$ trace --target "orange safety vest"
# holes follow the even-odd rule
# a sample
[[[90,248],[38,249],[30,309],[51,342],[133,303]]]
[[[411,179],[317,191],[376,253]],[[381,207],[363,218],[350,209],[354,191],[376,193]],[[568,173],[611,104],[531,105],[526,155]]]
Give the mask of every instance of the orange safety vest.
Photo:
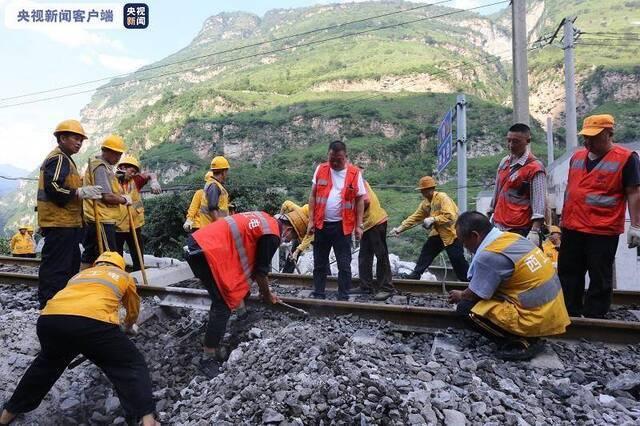
[[[342,204],[342,223],[344,235],[350,235],[354,230],[356,223],[356,197],[359,190],[358,185],[358,177],[361,170],[356,166],[348,163],[344,186],[341,194]],[[316,189],[314,215],[314,225],[316,229],[322,229],[324,221],[326,205],[332,186],[331,171],[329,163],[328,162],[320,164],[316,177]]]
[[[193,233],[193,237],[203,251],[206,259],[221,295],[227,305],[231,309],[237,308],[250,290],[250,285],[255,263],[258,239],[264,235],[279,235],[278,221],[264,212],[255,211],[236,214],[222,218],[208,225]]]
[[[511,170],[511,159],[507,158],[498,171],[498,183],[499,187],[495,204],[493,218],[495,222],[508,228],[526,228],[530,226],[532,221],[531,194],[530,184],[533,178],[537,173],[541,172],[545,173],[544,165],[530,152],[524,166]]]
[[[626,199],[622,179],[622,173],[624,166],[632,154],[632,151],[614,144],[614,148],[610,150],[589,173],[586,169],[586,164],[588,160],[588,152],[585,148],[578,151],[571,158],[562,216],[562,227],[591,234],[612,236],[622,234],[624,230]]]

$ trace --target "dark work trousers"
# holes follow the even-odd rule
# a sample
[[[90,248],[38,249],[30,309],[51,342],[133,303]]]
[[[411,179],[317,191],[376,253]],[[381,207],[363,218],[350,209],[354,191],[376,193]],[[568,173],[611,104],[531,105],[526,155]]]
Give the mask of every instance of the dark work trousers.
[[[392,275],[386,238],[387,230],[387,221],[376,225],[364,232],[360,244],[360,248],[358,257],[359,273],[362,288],[380,291],[385,291],[396,292],[392,283]],[[372,270],[373,261],[374,255],[376,258],[376,272],[377,284],[374,288]]]
[[[38,292],[39,309],[43,309],[47,301],[53,297],[56,293],[65,287],[70,278],[79,272],[80,266],[80,250],[79,246],[83,233],[83,229],[79,227],[46,227],[42,229],[42,234],[45,238],[41,256],[41,262],[38,274],[39,279]]]
[[[284,273],[293,273],[295,269],[296,265],[296,262],[289,258],[288,257],[285,261],[282,271]],[[292,254],[299,245],[300,245],[300,240],[296,239],[292,241],[291,252]]]
[[[320,298],[325,298],[325,293],[327,270],[329,266],[329,255],[332,247],[336,257],[336,261],[338,269],[338,300],[348,300],[351,281],[351,236],[343,234],[342,221],[338,222],[324,222],[322,229],[315,229],[313,249],[314,261],[313,280],[314,278],[314,296]]]
[[[558,265],[558,275],[561,282],[566,306],[570,316],[581,316],[599,318],[603,318],[610,308],[613,289],[613,269],[619,236],[606,236],[589,234],[563,228],[562,241],[559,252]],[[590,283],[585,296],[585,275],[588,271]]]
[[[425,271],[432,263],[433,261],[443,249],[446,251],[455,273],[459,281],[468,281],[467,274],[468,268],[468,264],[464,256],[464,250],[461,242],[457,237],[450,245],[445,247],[440,235],[435,235],[428,238],[423,246],[412,275],[422,275]]]
[[[187,261],[194,274],[201,282],[208,292],[212,302],[210,307],[206,333],[205,334],[204,345],[208,348],[218,348],[224,336],[231,311],[221,296],[214,278],[202,250],[190,251],[187,257]],[[189,235],[190,243],[190,249],[195,243]]]
[[[456,313],[464,318],[467,325],[474,330],[493,342],[499,347],[500,347],[509,342],[523,339],[523,337],[511,333],[498,326],[487,319],[475,314],[471,311],[476,303],[468,300],[460,300],[457,304]]]
[[[12,257],[25,258],[35,258],[36,256],[36,254],[35,253],[31,253],[17,254],[12,253]]]
[[[155,409],[152,393],[151,381],[145,360],[136,347],[121,330],[119,326],[85,317],[69,315],[41,315],[37,323],[37,334],[40,342],[41,350],[25,373],[5,407],[9,411],[16,414],[31,411],[38,407],[41,402],[69,364],[80,353],[99,367],[113,384],[126,415],[132,423],[145,415],[153,413]]]
[[[117,252],[121,255],[123,255],[125,242],[126,242],[132,261],[133,271],[137,271],[141,269],[140,264],[140,260],[138,257],[134,240],[131,232],[116,232],[116,238]],[[139,246],[143,257],[144,257],[144,247],[141,229],[141,227],[136,228],[136,233]]]
[[[95,223],[87,222],[84,226],[84,236],[82,243],[84,250],[82,254],[82,262],[84,263],[93,264],[99,255],[98,250],[99,249],[96,235],[96,227]],[[106,237],[106,242],[103,237],[103,247],[104,251],[117,251],[116,232],[116,228],[115,224],[100,224],[103,229]]]

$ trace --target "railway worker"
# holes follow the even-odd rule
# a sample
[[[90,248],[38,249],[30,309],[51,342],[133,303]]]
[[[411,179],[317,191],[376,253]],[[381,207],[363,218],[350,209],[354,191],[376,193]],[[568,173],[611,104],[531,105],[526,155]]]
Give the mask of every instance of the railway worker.
[[[212,179],[206,182],[204,186],[204,193],[201,199],[200,206],[200,216],[201,228],[221,218],[225,217],[229,215],[229,196],[227,191],[223,185],[226,181],[230,165],[224,156],[217,156],[212,159],[210,166],[212,174]]]
[[[83,268],[92,264],[99,255],[98,238],[101,238],[104,251],[117,251],[116,226],[121,216],[121,205],[131,206],[133,202],[131,195],[124,194],[113,170],[113,166],[117,164],[125,150],[125,145],[123,139],[116,135],[110,135],[101,143],[101,154],[90,160],[84,178],[85,183],[101,186],[101,198],[97,200],[84,200],[83,205],[83,211],[85,223],[85,232],[83,242],[84,251],[82,255]],[[100,226],[100,235],[96,235],[96,221],[94,212],[97,212]]]
[[[38,184],[37,203],[38,224],[44,240],[39,271],[38,298],[40,309],[44,308],[47,301],[67,284],[68,280],[80,270],[80,251],[79,244],[82,238],[82,200],[100,199],[102,187],[94,185],[82,185],[82,180],[72,156],[78,152],[87,136],[81,124],[75,120],[66,120],[58,124],[54,132],[58,146],[49,153],[40,167]]]
[[[309,199],[309,222],[307,234],[314,235],[313,253],[314,257],[314,291],[311,297],[325,299],[326,273],[329,263],[329,255],[332,247],[335,253],[338,269],[338,300],[348,300],[351,281],[351,235],[354,234],[356,239],[360,240],[363,234],[364,198],[366,194],[362,173],[358,167],[348,162],[346,145],[341,141],[334,141],[329,145],[327,161],[317,167],[313,176],[311,193]]]
[[[37,242],[34,235],[34,228],[28,224],[27,229],[27,233],[29,236],[31,240],[31,242],[33,246],[33,250],[28,257],[33,258],[37,257],[36,256]]]
[[[32,238],[27,231],[28,227],[25,225],[21,225],[19,228],[17,233],[13,235],[10,241],[10,245],[11,255],[14,257],[21,257],[25,258],[30,257],[35,257],[35,243]]]
[[[140,191],[149,182],[152,194],[157,194],[161,193],[161,187],[158,181],[155,173],[141,171],[139,162],[135,157],[128,155],[119,162],[116,174],[118,178],[121,194],[130,196],[133,204],[130,207],[120,204],[120,216],[116,225],[116,240],[117,252],[123,256],[124,244],[126,243],[132,259],[133,272],[141,269],[141,261],[138,256],[130,226],[129,219],[129,212],[131,213],[140,250],[140,252],[144,257],[144,248],[143,237],[141,229],[145,222],[144,213],[144,208]]]
[[[183,225],[183,229],[187,232],[194,232],[201,228],[202,218],[202,213],[200,209],[201,207],[201,201],[204,195],[204,189],[199,189],[195,191],[193,196],[189,207],[186,215],[186,219]],[[213,177],[213,171],[208,171],[204,176],[204,181],[206,185]]]
[[[487,217],[475,211],[463,213],[458,219],[456,227],[458,235],[464,245],[474,256],[469,271],[470,282],[467,289],[450,291],[449,302],[457,304],[457,313],[463,316],[474,329],[498,345],[497,357],[508,360],[528,360],[541,350],[543,345],[539,337],[563,334],[570,322],[564,303],[562,288],[551,261],[529,240],[516,233],[504,232],[493,226]]]
[[[424,199],[413,214],[408,217],[397,227],[392,229],[392,235],[397,236],[404,231],[420,224],[429,232],[427,240],[423,246],[415,267],[411,273],[402,276],[407,279],[419,279],[425,271],[442,250],[446,251],[457,278],[461,281],[467,281],[468,264],[464,256],[463,246],[456,234],[455,225],[458,215],[458,208],[454,201],[444,192],[436,191],[436,181],[430,176],[425,176],[420,179],[416,190],[420,191]]]
[[[627,236],[628,248],[640,246],[640,163],[637,154],[613,142],[614,128],[614,119],[610,114],[589,116],[585,119],[580,133],[584,138],[584,148],[575,152],[571,158],[561,222],[562,240],[558,262],[558,271],[570,315],[602,318],[608,312],[611,302],[613,287],[613,268],[619,237],[625,230],[625,211],[627,202],[631,221]],[[585,275],[588,271],[590,279],[589,288],[585,294]]]
[[[140,300],[134,280],[124,271],[125,265],[123,258],[115,252],[104,252],[96,261],[94,267],[82,271],[69,280],[68,285],[48,301],[37,322],[37,331],[41,350],[23,376],[13,394],[4,407],[0,420],[1,424],[9,424],[18,414],[31,411],[38,407],[51,388],[76,356],[81,354],[99,367],[114,385],[130,425],[142,419],[142,425],[158,425],[154,418],[155,405],[153,400],[151,379],[143,356],[120,328],[119,305],[126,309],[124,324],[126,331],[132,330],[138,317]]]
[[[279,246],[281,239],[288,241],[294,237],[295,232],[292,225],[283,218],[277,220],[266,213],[255,211],[227,216],[210,224],[187,236],[187,261],[195,276],[199,278],[209,294],[212,301],[204,341],[204,353],[200,365],[205,375],[212,377],[216,375],[221,364],[227,357],[227,349],[221,345],[231,311],[241,306],[244,300],[249,294],[252,279],[257,282],[260,294],[266,303],[275,304],[280,300],[270,291],[267,275],[270,271],[272,258]]]
[[[541,232],[544,222],[546,203],[546,174],[544,166],[530,150],[531,134],[530,128],[526,124],[518,123],[511,126],[507,134],[507,146],[510,153],[502,159],[499,165],[496,178],[495,189],[490,210],[493,222],[498,229],[517,233],[531,240],[535,245],[540,246],[542,241]]]
[[[290,255],[286,260],[282,272],[288,273],[292,273],[295,269],[296,264],[300,254],[307,250],[313,241],[313,235],[306,235],[309,219],[309,207],[307,203],[301,207],[291,200],[285,200],[281,207],[280,214],[288,217],[294,228],[295,236],[292,241],[292,250]]]
[[[542,245],[542,249],[544,253],[551,261],[554,267],[557,271],[559,251],[561,245],[562,233],[561,229],[557,226],[553,225],[554,226],[550,226],[550,233],[548,238]]]
[[[364,230],[360,245],[358,257],[359,275],[361,282],[360,291],[366,293],[373,294],[374,300],[386,300],[396,292],[392,282],[392,274],[387,243],[387,229],[388,215],[382,207],[378,198],[366,179],[364,183],[366,190],[364,219],[363,217]],[[375,255],[376,261],[376,283],[373,282],[373,259]]]

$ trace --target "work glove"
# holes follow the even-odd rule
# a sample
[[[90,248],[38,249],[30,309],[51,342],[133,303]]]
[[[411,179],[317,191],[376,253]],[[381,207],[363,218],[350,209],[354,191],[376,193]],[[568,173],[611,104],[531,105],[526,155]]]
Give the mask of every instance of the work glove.
[[[631,225],[627,233],[627,238],[628,248],[640,247],[640,227],[632,225]]]
[[[187,219],[184,223],[183,225],[183,229],[187,232],[190,232],[192,228],[193,222],[191,219]]]
[[[296,248],[290,255],[290,257],[293,262],[297,262],[299,257],[301,253]]]
[[[85,186],[77,188],[76,193],[79,199],[93,199],[97,200],[102,198],[102,187],[98,185],[99,186]]]
[[[402,228],[400,227],[396,227],[392,229],[390,233],[391,236],[395,236],[395,237],[399,236],[402,231]]]
[[[432,227],[435,222],[435,218],[431,217],[424,219],[423,224],[423,228],[428,230],[429,229]]]
[[[530,230],[527,236],[527,239],[533,243],[536,247],[540,247],[541,240],[540,239],[540,232],[537,230],[532,230],[534,229]]]
[[[125,205],[128,206],[132,205],[133,203],[132,197],[129,195],[126,194],[121,196],[126,200]]]
[[[160,194],[162,190],[160,185],[157,179],[152,179],[150,183],[151,192],[154,194]]]

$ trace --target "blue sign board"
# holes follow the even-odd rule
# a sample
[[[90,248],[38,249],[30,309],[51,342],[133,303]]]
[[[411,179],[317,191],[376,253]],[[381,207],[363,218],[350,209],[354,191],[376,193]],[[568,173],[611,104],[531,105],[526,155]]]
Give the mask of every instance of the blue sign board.
[[[452,111],[448,111],[438,129],[437,164],[437,173],[440,174],[448,165],[451,161],[452,157]]]

